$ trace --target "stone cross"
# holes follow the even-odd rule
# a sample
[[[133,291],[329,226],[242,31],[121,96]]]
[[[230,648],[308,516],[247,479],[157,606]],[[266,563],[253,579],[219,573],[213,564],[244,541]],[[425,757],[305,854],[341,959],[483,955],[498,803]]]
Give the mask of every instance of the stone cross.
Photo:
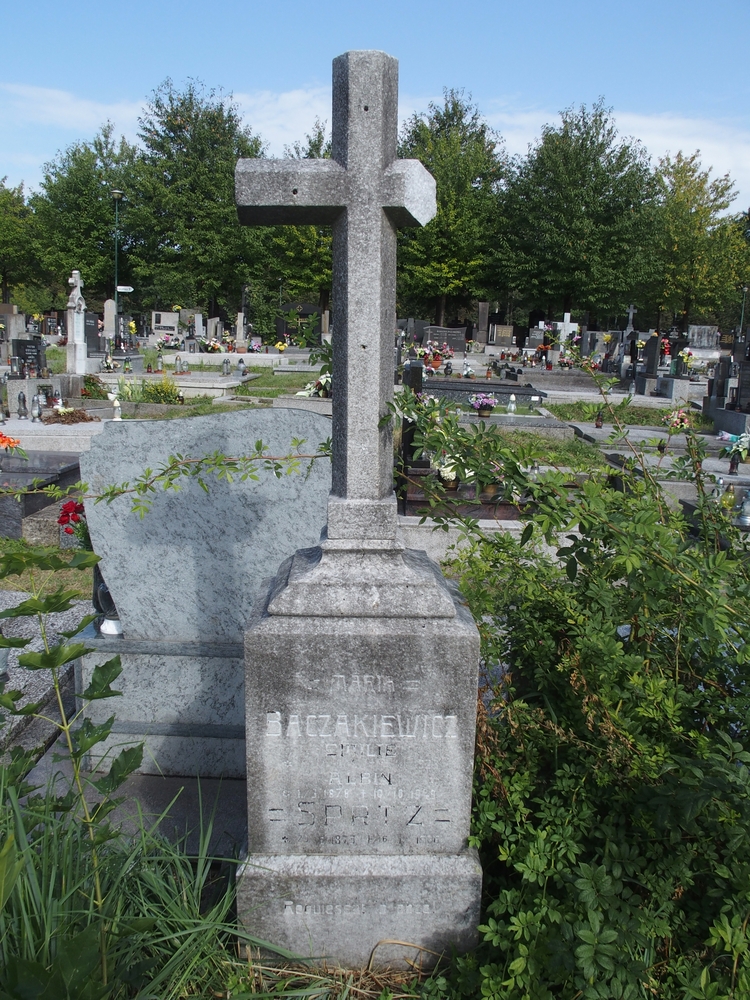
[[[67,305],[67,309],[72,309],[79,313],[85,312],[86,304],[81,291],[84,286],[84,283],[78,270],[73,270],[71,276],[68,280],[68,283],[72,288]]]
[[[633,319],[635,314],[639,310],[631,303],[628,309],[628,323],[625,332],[628,333],[632,332],[634,330]]]
[[[418,160],[397,160],[397,60],[380,51],[350,51],[333,60],[332,159],[298,160],[240,159],[236,169],[236,197],[240,222],[251,225],[333,225],[334,370],[333,375],[333,479],[328,511],[328,540],[395,539],[397,518],[392,475],[391,428],[378,426],[393,392],[393,337],[395,328],[396,228],[427,224],[436,212],[435,181]]]
[[[567,311],[564,315],[563,323],[557,327],[560,334],[560,345],[564,347],[570,335],[577,333],[579,328],[577,323],[571,323],[571,314]]]

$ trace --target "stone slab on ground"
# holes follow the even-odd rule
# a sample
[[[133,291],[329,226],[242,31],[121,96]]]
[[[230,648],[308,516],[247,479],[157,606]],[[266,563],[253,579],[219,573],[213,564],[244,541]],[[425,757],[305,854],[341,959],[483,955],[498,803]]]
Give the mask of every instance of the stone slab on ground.
[[[15,416],[11,416],[2,428],[3,433],[11,437],[20,439],[20,446],[27,451],[61,452],[78,455],[90,449],[92,439],[101,434],[106,420],[77,423],[73,425],[34,423],[29,419],[20,420]]]

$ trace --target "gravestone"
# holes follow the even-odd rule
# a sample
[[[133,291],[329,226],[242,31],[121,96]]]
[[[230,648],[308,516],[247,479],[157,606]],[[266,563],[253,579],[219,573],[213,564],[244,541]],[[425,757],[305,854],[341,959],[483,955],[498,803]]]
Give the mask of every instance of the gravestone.
[[[393,391],[392,358],[395,311],[396,227],[428,223],[435,213],[435,182],[418,161],[397,160],[397,61],[380,51],[348,52],[333,61],[333,144],[331,160],[239,160],[235,176],[239,221],[250,225],[329,224],[333,227],[333,299],[336,304],[333,362],[333,469],[326,530],[318,547],[298,552],[281,567],[246,638],[248,793],[248,857],[238,876],[238,916],[252,934],[299,954],[349,967],[431,965],[437,953],[472,948],[476,942],[482,874],[476,853],[468,848],[479,637],[467,609],[424,553],[406,550],[398,538],[390,424],[380,424]]]
[[[68,341],[67,346],[67,372],[82,375],[86,373],[86,359],[87,355],[85,335],[85,320],[86,304],[82,294],[83,283],[79,270],[73,270],[68,282],[71,288],[67,306],[66,324]]]
[[[280,478],[261,472],[259,481],[218,481],[209,476],[209,494],[193,479],[184,479],[180,492],[156,492],[152,511],[143,518],[133,513],[127,495],[108,503],[85,505],[94,550],[101,556],[100,568],[117,607],[123,631],[122,637],[101,636],[91,625],[84,642],[96,651],[83,657],[79,668],[84,687],[103,653],[121,656],[123,666],[114,733],[104,748],[145,741],[147,748],[140,771],[163,774],[241,777],[245,771],[244,726],[244,658],[242,638],[263,580],[294,550],[316,542],[324,522],[331,477],[329,460],[320,460],[309,471]],[[107,422],[89,451],[81,454],[81,477],[94,493],[111,482],[132,482],[147,465],[156,469],[175,453],[197,457],[218,450],[229,456],[245,454],[249,442],[263,440],[272,456],[290,454],[292,438],[304,439],[303,452],[331,436],[331,418],[298,410],[277,411],[268,409],[164,421],[157,426],[148,421]],[[109,717],[103,702],[92,702],[86,713],[96,723]]]
[[[105,353],[99,333],[98,322],[98,318],[96,314],[87,312],[84,321],[84,325],[87,353],[88,358]]]
[[[656,377],[658,373],[660,353],[660,338],[658,333],[653,335],[646,341],[646,345],[644,350],[645,374],[648,377]]]
[[[102,336],[108,341],[114,341],[116,334],[116,304],[114,299],[107,299],[104,303],[104,315]]]

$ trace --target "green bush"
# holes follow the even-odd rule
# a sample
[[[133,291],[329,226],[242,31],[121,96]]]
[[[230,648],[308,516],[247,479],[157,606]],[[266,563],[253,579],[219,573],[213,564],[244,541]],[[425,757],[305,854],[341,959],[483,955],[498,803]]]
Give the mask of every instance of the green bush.
[[[165,375],[157,381],[143,382],[142,398],[143,402],[153,403],[176,404],[179,402],[178,395],[178,389],[173,379]]]
[[[86,374],[83,378],[83,383],[82,396],[91,399],[103,400],[108,398],[108,388],[104,382],[97,376],[93,374]]]
[[[428,996],[478,996],[508,1000],[740,998],[750,996],[750,646],[749,546],[702,491],[700,444],[689,434],[688,447],[699,489],[698,536],[668,505],[658,486],[647,474],[621,494],[594,478],[571,497],[556,472],[526,487],[534,510],[520,542],[503,533],[476,539],[453,566],[481,632],[485,668],[492,680],[480,719],[472,836],[483,857],[485,905],[479,950],[427,984]],[[518,479],[517,463],[508,472]]]

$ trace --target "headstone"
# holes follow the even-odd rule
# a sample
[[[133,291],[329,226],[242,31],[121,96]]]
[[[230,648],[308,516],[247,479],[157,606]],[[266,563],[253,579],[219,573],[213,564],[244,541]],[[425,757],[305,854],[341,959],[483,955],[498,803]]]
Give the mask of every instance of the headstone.
[[[563,322],[556,325],[559,336],[560,347],[564,348],[568,341],[571,340],[572,336],[578,332],[578,324],[571,321],[571,314],[567,311],[564,315]]]
[[[87,353],[85,335],[85,320],[86,304],[82,294],[83,283],[79,270],[73,270],[71,276],[68,280],[71,290],[67,305],[67,372],[77,374],[85,374]]]
[[[104,303],[104,319],[102,335],[107,341],[113,341],[116,334],[116,304],[114,299],[107,299]]]
[[[179,313],[171,311],[169,312],[161,312],[153,311],[151,328],[153,333],[161,337],[168,333],[173,336],[177,335],[179,328]]]
[[[742,361],[739,365],[739,371],[737,387],[737,397],[736,410],[744,412],[750,412],[750,361]]]
[[[196,313],[194,318],[195,330],[195,338],[199,340],[205,336],[202,313]]]
[[[87,353],[87,357],[91,357],[102,353],[104,349],[102,345],[102,341],[99,333],[98,318],[96,314],[89,312],[85,313],[84,325]]]
[[[430,965],[436,953],[473,948],[477,939],[481,877],[477,854],[465,846],[469,828],[479,635],[465,607],[424,553],[405,550],[398,538],[390,427],[380,423],[393,392],[392,358],[395,311],[396,227],[427,223],[436,211],[434,181],[418,161],[397,160],[397,61],[379,51],[348,52],[333,62],[333,147],[331,160],[239,160],[236,173],[237,212],[245,225],[330,224],[333,228],[333,300],[336,304],[333,386],[333,471],[326,532],[318,548],[298,552],[282,566],[246,639],[247,738],[249,855],[238,876],[238,916],[252,934],[302,955],[348,967]]]
[[[646,341],[646,345],[644,350],[645,374],[648,377],[656,377],[658,373],[660,354],[660,338],[658,334],[654,334]]]
[[[236,331],[235,340],[236,344],[244,346],[246,344],[245,329],[245,317],[244,312],[238,312],[236,320]]]
[[[263,581],[295,549],[317,543],[324,522],[331,479],[330,461],[320,460],[309,471],[280,478],[262,472],[259,481],[212,480],[207,494],[194,479],[183,480],[180,492],[156,492],[151,512],[142,518],[132,512],[128,497],[85,507],[94,549],[102,557],[99,565],[117,607],[124,634],[115,641],[124,666],[115,728],[108,746],[145,740],[147,748],[140,771],[166,774],[240,777],[245,773],[244,724],[244,655],[241,641]],[[81,458],[81,477],[95,491],[110,483],[136,480],[147,464],[156,469],[176,453],[197,457],[218,450],[229,456],[245,454],[249,443],[262,439],[271,455],[290,454],[292,438],[304,439],[311,452],[332,433],[330,417],[298,410],[279,411],[268,409],[164,421],[156,438],[149,421],[108,422]],[[83,657],[82,668],[85,679],[113,641],[95,634],[86,637],[86,645],[99,651]],[[100,701],[87,710],[92,721],[103,721]]]
[[[207,320],[207,332],[206,336],[209,341],[215,339],[220,339],[221,337],[220,329],[221,321],[219,317],[212,317]]]
[[[489,302],[480,301],[478,304],[478,317],[477,326],[475,334],[475,339],[481,343],[488,343],[489,311]]]

